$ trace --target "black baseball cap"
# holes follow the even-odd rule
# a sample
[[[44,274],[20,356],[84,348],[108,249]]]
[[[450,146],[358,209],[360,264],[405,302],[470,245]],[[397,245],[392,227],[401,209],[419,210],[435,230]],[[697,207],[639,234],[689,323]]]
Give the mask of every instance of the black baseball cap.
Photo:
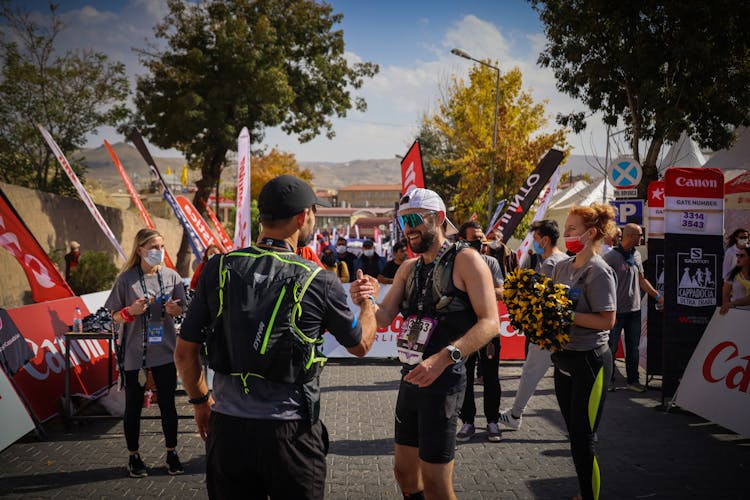
[[[258,198],[258,205],[260,216],[267,220],[283,220],[291,217],[314,205],[330,207],[329,203],[317,197],[309,184],[299,178],[289,175],[281,175],[267,182],[262,189]]]

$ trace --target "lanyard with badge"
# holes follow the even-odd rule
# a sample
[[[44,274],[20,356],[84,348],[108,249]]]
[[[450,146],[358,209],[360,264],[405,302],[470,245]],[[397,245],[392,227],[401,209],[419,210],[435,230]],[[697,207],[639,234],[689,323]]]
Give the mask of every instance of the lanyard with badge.
[[[427,271],[422,256],[415,265],[415,281],[419,289],[417,297],[417,314],[413,314],[404,319],[401,329],[397,337],[397,348],[400,362],[410,365],[415,365],[423,361],[424,350],[436,328],[438,324],[437,319],[425,316],[425,306],[428,294],[432,289],[431,282],[434,271],[441,257],[449,247],[450,243],[446,241],[437,253],[436,257]],[[426,271],[423,282],[422,273]]]
[[[141,386],[145,386],[146,380],[146,370],[147,350],[149,345],[160,345],[163,341],[165,312],[166,310],[165,304],[168,299],[164,291],[164,285],[161,273],[157,269],[157,277],[159,285],[159,296],[149,298],[149,294],[147,288],[143,271],[139,268],[139,277],[144,296],[149,302],[143,315],[142,364],[138,374],[138,381]],[[152,321],[151,308],[153,304],[159,305],[161,310],[159,319]]]

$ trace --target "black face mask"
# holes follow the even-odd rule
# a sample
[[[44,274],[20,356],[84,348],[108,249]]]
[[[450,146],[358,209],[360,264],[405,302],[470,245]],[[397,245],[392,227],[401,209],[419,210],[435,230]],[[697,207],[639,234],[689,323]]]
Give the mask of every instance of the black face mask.
[[[328,253],[321,255],[321,262],[325,265],[330,267],[335,265],[336,260],[334,256],[334,255]]]
[[[478,240],[469,241],[469,244],[470,246],[478,251],[481,251],[482,242],[480,239],[476,239]]]

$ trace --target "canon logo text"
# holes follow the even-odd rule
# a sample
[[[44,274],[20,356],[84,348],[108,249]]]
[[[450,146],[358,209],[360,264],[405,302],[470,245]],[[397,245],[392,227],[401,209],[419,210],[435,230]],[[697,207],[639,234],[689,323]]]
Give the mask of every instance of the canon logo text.
[[[718,188],[718,182],[713,179],[693,179],[682,177],[677,177],[675,182],[678,186],[683,187],[706,188]]]

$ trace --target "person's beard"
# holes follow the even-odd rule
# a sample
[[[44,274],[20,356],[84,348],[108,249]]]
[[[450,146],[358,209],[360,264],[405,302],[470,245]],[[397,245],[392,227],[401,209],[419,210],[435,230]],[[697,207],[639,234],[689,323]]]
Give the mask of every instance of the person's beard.
[[[419,242],[416,246],[412,246],[411,240],[407,238],[407,242],[412,251],[417,254],[421,254],[424,253],[430,249],[437,237],[437,231],[434,227],[429,230],[419,232],[420,236]]]
[[[312,241],[314,234],[314,227],[306,228],[308,227],[302,227],[299,232],[297,246],[299,248],[306,246]]]

